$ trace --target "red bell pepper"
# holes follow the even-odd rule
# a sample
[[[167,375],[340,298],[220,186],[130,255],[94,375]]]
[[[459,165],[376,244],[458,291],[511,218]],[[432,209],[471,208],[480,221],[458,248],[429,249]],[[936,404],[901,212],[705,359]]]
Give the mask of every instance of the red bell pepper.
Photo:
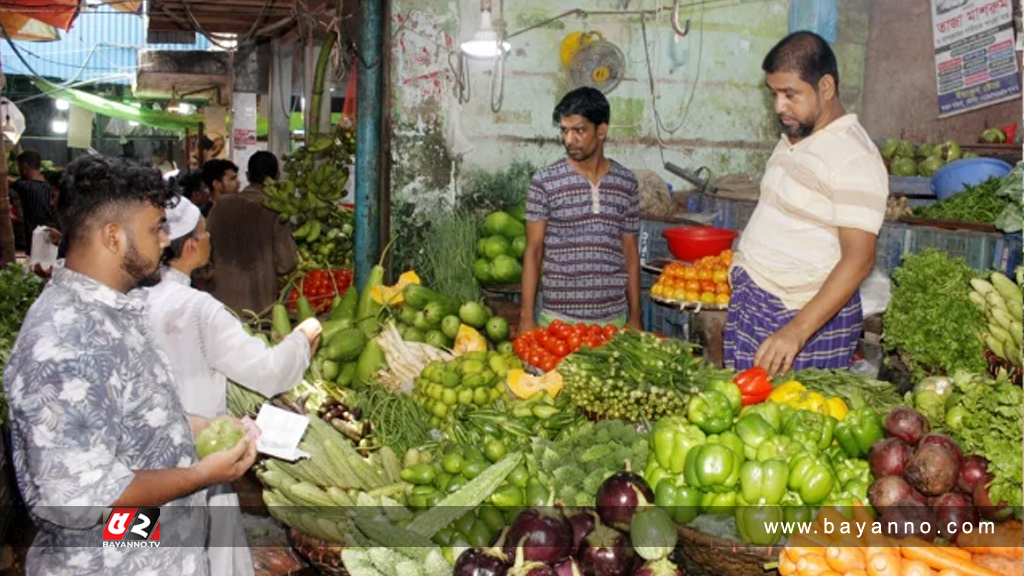
[[[733,381],[740,389],[743,397],[743,406],[760,403],[767,399],[768,395],[772,392],[773,388],[770,380],[765,369],[761,367],[754,367],[738,374]]]

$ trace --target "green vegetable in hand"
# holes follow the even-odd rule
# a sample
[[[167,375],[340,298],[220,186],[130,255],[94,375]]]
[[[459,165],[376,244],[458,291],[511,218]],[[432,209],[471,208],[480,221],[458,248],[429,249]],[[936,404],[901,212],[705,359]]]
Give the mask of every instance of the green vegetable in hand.
[[[233,420],[222,418],[212,422],[205,427],[196,438],[195,444],[197,455],[202,459],[215,452],[230,450],[235,447],[244,435],[244,431],[240,425]]]

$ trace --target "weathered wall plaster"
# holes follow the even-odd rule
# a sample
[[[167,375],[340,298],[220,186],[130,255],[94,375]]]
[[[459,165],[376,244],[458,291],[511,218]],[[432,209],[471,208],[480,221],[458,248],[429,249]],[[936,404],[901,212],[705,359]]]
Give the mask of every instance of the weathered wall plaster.
[[[685,167],[708,166],[714,175],[760,171],[778,135],[777,124],[767,102],[760,63],[771,46],[787,32],[788,0],[695,0],[684,2],[683,16],[694,22],[688,37],[675,39],[667,13],[646,20],[648,52],[656,86],[652,103],[640,16],[591,15],[585,19],[569,17],[512,39],[513,49],[505,61],[503,102],[498,114],[491,111],[493,69],[488,62],[471,62],[467,74],[471,101],[459,103],[456,49],[477,27],[479,0],[394,0],[391,24],[392,37],[393,201],[429,204],[440,197],[454,198],[460,171],[473,168],[496,171],[519,159],[543,166],[564,155],[550,113],[569,86],[558,55],[562,39],[571,31],[596,30],[621,49],[627,62],[625,80],[608,95],[613,110],[608,154],[629,167],[656,169],[678,188],[686,185],[663,170],[656,126],[660,117],[664,159]],[[840,60],[843,100],[852,112],[860,109],[871,0],[840,0],[840,35],[835,47]],[[510,33],[574,7],[590,10],[651,9],[661,0],[505,0],[505,16]]]

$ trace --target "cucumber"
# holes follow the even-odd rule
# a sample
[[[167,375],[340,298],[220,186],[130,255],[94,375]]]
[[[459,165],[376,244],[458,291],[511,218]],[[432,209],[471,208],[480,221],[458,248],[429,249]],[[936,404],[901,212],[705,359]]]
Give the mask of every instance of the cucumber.
[[[327,344],[325,355],[328,360],[339,361],[348,361],[358,358],[367,344],[367,338],[362,330],[355,328],[348,328],[335,335]]]
[[[432,538],[437,532],[463,515],[466,511],[475,507],[482,503],[493,493],[509,474],[522,461],[522,453],[514,452],[489,467],[460,489],[443,500],[409,524],[408,530],[427,538]]]
[[[337,334],[348,328],[352,327],[351,320],[345,319],[340,319],[336,320],[333,319],[325,321],[322,326],[322,342],[329,344]]]
[[[358,304],[358,290],[353,286],[347,289],[342,297],[337,307],[333,309],[330,314],[330,320],[349,320],[350,322],[355,320],[356,308]]]
[[[356,371],[357,363],[350,361],[342,365],[335,381],[337,385],[345,387],[349,386],[352,382]]]
[[[429,303],[440,301],[444,301],[448,299],[446,296],[419,284],[409,284],[403,291],[405,305],[410,307],[417,311],[425,308]]]
[[[292,329],[287,309],[283,304],[275,304],[272,309],[272,331],[282,338],[288,335],[292,330]]]
[[[380,369],[386,365],[385,357],[382,349],[375,339],[367,342],[358,360],[353,381],[353,384],[360,386],[369,386],[377,381],[377,374]]]
[[[300,323],[310,318],[315,318],[316,315],[308,299],[304,296],[300,296],[297,300],[296,306],[297,308],[297,321]]]

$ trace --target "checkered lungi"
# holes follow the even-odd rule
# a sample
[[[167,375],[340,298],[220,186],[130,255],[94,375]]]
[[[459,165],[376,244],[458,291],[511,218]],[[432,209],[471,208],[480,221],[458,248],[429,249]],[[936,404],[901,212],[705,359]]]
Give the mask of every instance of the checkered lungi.
[[[760,346],[767,338],[790,322],[799,311],[787,309],[780,300],[757,286],[746,272],[737,267],[730,272],[732,291],[724,338],[724,363],[729,369],[743,370],[753,367],[755,354]],[[863,329],[863,315],[859,290],[851,298],[838,313],[811,337],[794,361],[793,369],[815,368],[832,369],[849,367]]]

